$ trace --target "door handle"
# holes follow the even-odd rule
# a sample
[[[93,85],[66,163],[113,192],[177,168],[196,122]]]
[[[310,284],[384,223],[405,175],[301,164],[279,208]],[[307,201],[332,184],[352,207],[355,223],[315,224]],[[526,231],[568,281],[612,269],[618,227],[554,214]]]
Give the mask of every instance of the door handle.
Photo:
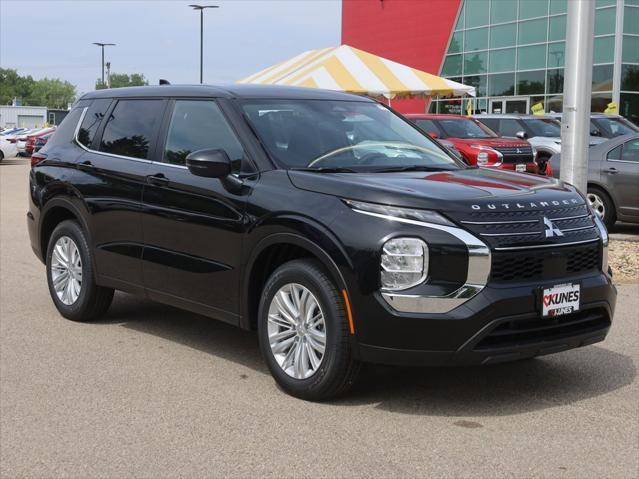
[[[157,186],[167,186],[169,183],[169,179],[165,177],[163,173],[156,173],[158,174],[147,176],[145,181],[149,184]]]
[[[618,173],[618,170],[616,168],[612,167],[602,170],[606,173],[610,174],[614,174]]]

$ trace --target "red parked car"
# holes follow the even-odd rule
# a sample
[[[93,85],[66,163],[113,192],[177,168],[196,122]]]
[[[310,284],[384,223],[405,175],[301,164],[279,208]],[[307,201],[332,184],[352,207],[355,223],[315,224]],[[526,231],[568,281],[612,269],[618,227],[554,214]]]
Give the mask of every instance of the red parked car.
[[[548,171],[540,171],[536,161],[537,151],[525,140],[500,137],[487,127],[472,117],[466,116],[446,114],[407,114],[406,117],[422,130],[445,145],[454,148],[468,164],[488,167],[492,167],[546,175],[552,174]]]
[[[45,135],[52,133],[56,128],[48,128],[39,131],[36,133],[27,136],[25,148],[25,153],[30,156],[34,151],[36,139]]]

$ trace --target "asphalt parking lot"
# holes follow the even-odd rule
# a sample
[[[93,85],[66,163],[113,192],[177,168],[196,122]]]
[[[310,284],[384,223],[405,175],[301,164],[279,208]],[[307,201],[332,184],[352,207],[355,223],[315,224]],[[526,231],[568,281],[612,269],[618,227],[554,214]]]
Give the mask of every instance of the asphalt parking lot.
[[[354,391],[346,399],[318,405],[290,398],[277,389],[259,355],[256,336],[209,319],[119,293],[108,315],[98,323],[80,324],[61,319],[49,298],[43,266],[30,251],[26,228],[28,160],[8,159],[0,164],[0,477],[419,477],[497,477],[636,478],[639,474],[639,384],[636,377],[639,354],[639,284],[619,284],[618,308],[613,328],[605,343],[525,362],[473,369],[428,369],[367,367]]]

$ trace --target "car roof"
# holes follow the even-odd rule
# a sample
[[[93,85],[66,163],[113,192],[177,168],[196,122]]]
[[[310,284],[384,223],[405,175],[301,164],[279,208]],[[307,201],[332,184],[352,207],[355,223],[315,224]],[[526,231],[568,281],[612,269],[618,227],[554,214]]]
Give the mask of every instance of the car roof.
[[[98,90],[90,92],[82,96],[80,100],[105,98],[148,97],[201,97],[261,99],[261,98],[278,99],[307,99],[373,102],[373,100],[363,96],[328,90],[275,85],[232,84],[230,85],[167,85],[132,87]]]
[[[426,119],[430,120],[445,119],[452,119],[473,120],[473,118],[465,115],[449,114],[439,114],[417,113],[411,114],[405,114],[404,117],[411,119]]]
[[[552,119],[556,119],[548,115],[519,114],[481,114],[474,117],[480,120],[483,118],[497,118],[518,119]]]

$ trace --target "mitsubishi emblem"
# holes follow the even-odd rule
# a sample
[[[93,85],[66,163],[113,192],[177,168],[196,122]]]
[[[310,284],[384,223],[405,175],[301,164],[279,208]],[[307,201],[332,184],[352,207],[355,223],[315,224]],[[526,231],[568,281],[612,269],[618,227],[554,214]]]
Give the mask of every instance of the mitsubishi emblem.
[[[518,154],[522,153],[521,152],[521,151],[518,147],[516,150],[517,155]]]
[[[558,227],[548,218],[544,216],[543,219],[544,224],[546,227],[545,233],[545,237],[548,238],[555,236],[564,236],[564,235]]]

